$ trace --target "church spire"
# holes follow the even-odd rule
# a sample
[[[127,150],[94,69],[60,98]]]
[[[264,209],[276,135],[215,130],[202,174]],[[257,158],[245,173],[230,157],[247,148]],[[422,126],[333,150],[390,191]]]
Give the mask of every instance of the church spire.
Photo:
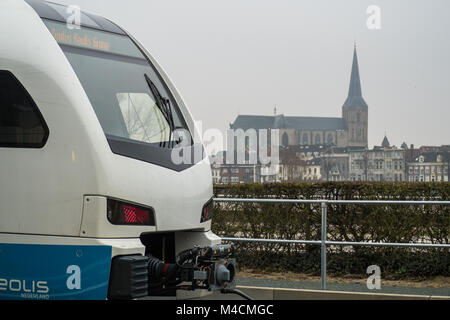
[[[352,66],[350,83],[349,90],[349,97],[362,96],[360,80],[359,71],[358,61],[357,57],[356,42],[354,45],[353,62]]]
[[[363,107],[367,108],[367,105],[362,96],[359,70],[357,54],[356,44],[355,42],[354,47],[353,60],[351,73],[349,89],[348,96],[344,104],[344,107]]]

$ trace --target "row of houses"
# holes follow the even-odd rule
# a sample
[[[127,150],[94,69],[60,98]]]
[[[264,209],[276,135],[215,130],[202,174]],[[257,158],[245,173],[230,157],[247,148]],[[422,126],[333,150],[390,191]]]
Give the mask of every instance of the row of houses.
[[[450,145],[435,147],[424,146],[414,149],[414,145],[408,146],[404,143],[401,147],[391,146],[386,136],[380,146],[376,146],[371,149],[358,147],[339,147],[331,145],[301,145],[280,147],[279,154],[279,163],[270,165],[260,163],[226,164],[226,156],[224,152],[215,157],[211,165],[213,179],[214,183],[285,182],[349,181],[402,181],[445,182],[449,181]]]

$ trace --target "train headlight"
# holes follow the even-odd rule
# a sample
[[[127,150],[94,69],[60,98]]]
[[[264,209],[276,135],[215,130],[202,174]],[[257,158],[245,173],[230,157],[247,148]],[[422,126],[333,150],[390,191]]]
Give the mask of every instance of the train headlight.
[[[115,225],[142,225],[155,226],[155,221],[154,212],[153,208],[144,207],[131,204],[110,199],[107,199],[107,217],[110,222]]]

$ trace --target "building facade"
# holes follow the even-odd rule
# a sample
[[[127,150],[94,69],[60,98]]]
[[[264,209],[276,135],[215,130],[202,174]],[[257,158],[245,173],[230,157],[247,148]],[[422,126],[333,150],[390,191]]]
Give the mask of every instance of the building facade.
[[[347,148],[337,147],[330,147],[321,157],[321,175],[322,181],[349,181],[349,154]]]
[[[219,184],[236,183],[242,183],[265,182],[261,180],[261,164],[251,164],[247,163],[239,164],[240,163],[232,164],[226,164],[226,152],[220,152],[215,155],[214,159],[211,158],[211,171],[212,175],[213,183]],[[236,153],[234,156],[236,160]]]
[[[372,149],[349,149],[349,163],[350,167],[349,174],[350,181],[406,181],[405,150],[394,146],[391,147],[386,137],[385,137],[381,146],[376,146]]]
[[[408,181],[413,182],[449,182],[449,164],[450,152],[439,152],[433,151],[431,152],[426,152],[422,153],[410,162],[407,163],[407,169]]]
[[[240,183],[307,182],[330,181],[377,181],[400,182],[448,182],[450,169],[450,152],[446,146],[436,147],[435,151],[427,151],[430,147],[411,148],[390,146],[388,139],[385,137],[381,146],[376,146],[372,149],[362,148],[344,148],[314,145],[310,146],[301,146],[282,148],[280,155],[280,163],[276,165],[248,164],[232,164],[212,163],[211,168],[214,183]],[[417,155],[413,158],[409,157],[413,154]]]

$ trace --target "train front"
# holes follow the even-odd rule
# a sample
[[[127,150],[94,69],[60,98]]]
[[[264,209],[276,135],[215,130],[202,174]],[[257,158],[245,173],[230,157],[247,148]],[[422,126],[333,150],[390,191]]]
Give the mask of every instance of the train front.
[[[218,290],[234,287],[235,261],[231,245],[221,245],[221,239],[211,231],[213,203],[212,179],[209,161],[191,115],[173,84],[159,65],[137,41],[115,24],[99,16],[81,12],[81,24],[68,24],[71,13],[67,7],[36,0],[27,0],[28,5],[10,1],[9,14],[16,18],[4,16],[4,23],[20,24],[15,30],[16,36],[9,38],[16,50],[9,59],[0,60],[23,85],[34,101],[48,127],[48,138],[31,158],[36,182],[17,184],[24,198],[18,201],[33,210],[32,214],[19,204],[16,210],[23,212],[9,228],[4,224],[0,233],[0,243],[11,245],[25,245],[24,252],[41,252],[42,264],[46,264],[46,253],[61,265],[53,279],[60,278],[61,283],[51,284],[51,280],[44,281],[51,298],[86,298],[133,299],[151,296],[174,295],[199,289]],[[12,166],[22,150],[14,150],[14,156],[5,151],[3,159]],[[24,270],[21,275],[27,287],[33,277]],[[75,276],[81,267],[81,285]],[[24,176],[30,167],[24,164]],[[100,289],[102,294],[89,296]],[[37,192],[39,196],[24,197]],[[56,253],[56,249],[61,250],[58,259]],[[5,234],[15,234],[14,239]],[[14,191],[14,183],[8,190]]]

